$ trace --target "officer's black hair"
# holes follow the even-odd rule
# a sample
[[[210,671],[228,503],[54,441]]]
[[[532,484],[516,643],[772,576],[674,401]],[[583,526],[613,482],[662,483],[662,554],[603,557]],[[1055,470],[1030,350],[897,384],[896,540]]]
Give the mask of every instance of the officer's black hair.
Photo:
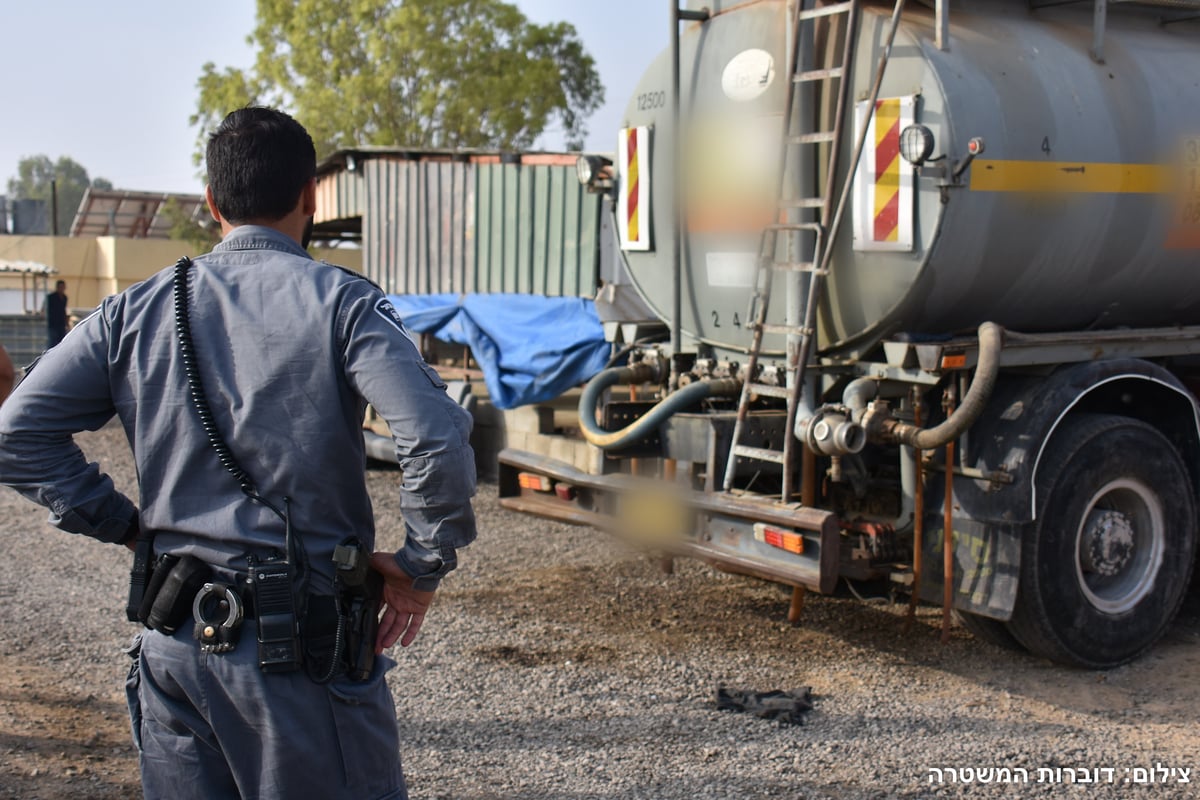
[[[247,107],[229,113],[209,137],[206,150],[208,181],[218,210],[223,218],[236,224],[258,219],[276,221],[283,218],[295,208],[303,188],[316,174],[316,159],[313,141],[302,125],[283,111],[263,107]]]

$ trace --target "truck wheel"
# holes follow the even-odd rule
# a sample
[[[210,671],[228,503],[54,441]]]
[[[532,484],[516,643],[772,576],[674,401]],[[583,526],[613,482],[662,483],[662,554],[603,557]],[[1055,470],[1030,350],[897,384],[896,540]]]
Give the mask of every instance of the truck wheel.
[[[1196,515],[1193,483],[1179,454],[1161,432],[1140,421],[1109,415],[1082,415],[1065,420],[1050,442],[1037,479],[1039,515],[1024,534],[1018,595],[1009,630],[1031,652],[1064,664],[1097,669],[1111,668],[1136,658],[1162,636],[1182,603],[1196,554]]]
[[[1025,649],[1010,631],[1006,622],[977,614],[956,609],[955,614],[962,626],[976,638],[996,646],[1006,649],[1024,652]]]

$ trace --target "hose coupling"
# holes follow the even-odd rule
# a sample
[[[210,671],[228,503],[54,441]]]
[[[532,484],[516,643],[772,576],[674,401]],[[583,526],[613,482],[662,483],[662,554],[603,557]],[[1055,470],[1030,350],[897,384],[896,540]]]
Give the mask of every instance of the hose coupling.
[[[860,452],[867,442],[866,432],[862,425],[853,421],[849,410],[840,406],[822,406],[809,419],[797,421],[795,433],[813,452],[828,456],[842,456]]]

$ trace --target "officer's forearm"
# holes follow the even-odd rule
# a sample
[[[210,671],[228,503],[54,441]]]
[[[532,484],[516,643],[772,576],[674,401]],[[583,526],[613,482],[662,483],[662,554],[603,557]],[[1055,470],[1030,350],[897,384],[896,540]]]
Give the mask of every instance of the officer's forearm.
[[[82,452],[69,436],[10,432],[0,434],[0,484],[9,486],[27,498],[50,509],[50,523],[67,532],[82,534],[110,543],[123,542],[136,515],[135,505],[117,490],[108,476],[100,472],[98,465],[88,462]]]

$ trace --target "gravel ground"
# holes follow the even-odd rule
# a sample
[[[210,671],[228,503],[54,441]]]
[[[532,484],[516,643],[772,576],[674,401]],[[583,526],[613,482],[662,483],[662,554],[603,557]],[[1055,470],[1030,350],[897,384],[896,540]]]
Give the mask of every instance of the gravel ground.
[[[417,800],[641,798],[651,799],[1015,797],[1148,798],[1197,796],[1189,780],[1200,781],[1196,734],[1200,713],[1200,601],[1195,590],[1165,641],[1137,663],[1105,672],[1074,672],[976,641],[958,627],[948,645],[938,643],[939,610],[924,607],[907,633],[903,606],[810,596],[801,626],[785,624],[788,594],[778,586],[718,573],[699,563],[678,561],[674,575],[663,574],[658,563],[598,533],[502,511],[493,485],[484,484],[476,501],[481,534],[444,586],[415,646],[396,654],[400,664],[392,676],[411,795]],[[129,553],[46,528],[43,511],[6,490],[0,499],[0,794],[1,798],[138,798],[135,755],[129,742],[122,687],[127,661],[121,652],[134,630],[123,618]],[[803,725],[789,726],[714,708],[717,685],[760,691],[811,687],[816,703]],[[127,491],[135,479],[120,429],[111,427],[79,441]],[[395,473],[382,468],[369,473],[384,548],[397,545]]]

